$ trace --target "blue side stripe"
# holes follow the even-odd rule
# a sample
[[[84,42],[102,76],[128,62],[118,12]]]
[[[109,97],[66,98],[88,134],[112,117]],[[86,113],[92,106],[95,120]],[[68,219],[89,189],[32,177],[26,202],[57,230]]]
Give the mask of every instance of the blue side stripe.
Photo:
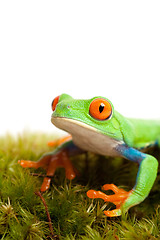
[[[136,149],[129,147],[126,145],[119,145],[116,149],[119,153],[122,156],[134,162],[136,162],[140,164],[142,160],[146,157],[146,154],[141,152]]]

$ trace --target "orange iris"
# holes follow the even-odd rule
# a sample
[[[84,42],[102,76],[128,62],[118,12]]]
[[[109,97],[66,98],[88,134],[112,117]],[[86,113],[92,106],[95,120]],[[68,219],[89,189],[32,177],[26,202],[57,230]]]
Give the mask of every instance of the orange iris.
[[[98,120],[104,120],[108,119],[111,115],[112,113],[112,109],[111,105],[108,101],[104,99],[98,98],[99,99],[94,99],[91,103],[89,108],[89,112],[92,117]]]

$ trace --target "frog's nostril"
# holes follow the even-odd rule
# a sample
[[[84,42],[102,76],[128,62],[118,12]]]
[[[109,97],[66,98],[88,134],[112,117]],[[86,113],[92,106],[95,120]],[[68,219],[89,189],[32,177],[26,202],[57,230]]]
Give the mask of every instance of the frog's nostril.
[[[59,96],[58,96],[55,98],[54,99],[52,102],[51,106],[53,111],[55,111],[56,107],[56,105],[57,105],[59,100]]]

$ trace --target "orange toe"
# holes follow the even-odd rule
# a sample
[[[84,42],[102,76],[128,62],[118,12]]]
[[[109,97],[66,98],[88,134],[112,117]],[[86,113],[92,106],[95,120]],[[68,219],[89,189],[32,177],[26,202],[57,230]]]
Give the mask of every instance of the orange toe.
[[[37,168],[37,162],[35,162],[28,160],[18,160],[18,164],[19,164],[24,168]]]
[[[41,192],[44,192],[49,189],[51,181],[51,178],[47,177],[45,177],[42,184],[41,188]]]
[[[51,141],[46,144],[50,147],[54,147],[58,145],[57,142],[58,141]]]
[[[104,201],[108,201],[108,195],[107,195],[104,193],[100,191],[90,190],[87,192],[87,196],[90,198],[100,198],[104,200]]]
[[[119,209],[113,209],[115,210],[108,211],[104,211],[104,214],[109,217],[116,217],[121,215],[121,210]]]
[[[97,191],[93,190],[89,190],[88,192],[87,190],[87,196],[90,198],[97,198]]]
[[[128,197],[128,193],[121,193],[110,195],[108,195],[100,191],[90,190],[87,192],[87,196],[90,198],[100,198],[104,200],[104,201],[113,202],[111,203],[117,202],[121,202],[127,198]]]
[[[70,180],[73,180],[76,176],[77,175],[73,172],[75,171],[66,171],[66,178]]]
[[[105,215],[110,217],[119,216],[121,215],[121,206],[125,201],[128,197],[131,192],[131,191],[128,192],[123,189],[119,189],[118,187],[113,184],[105,184],[102,189],[105,190],[111,190],[115,193],[114,194],[108,195],[100,191],[90,190],[87,192],[87,196],[90,198],[98,198],[102,199],[106,202],[112,202],[115,206],[116,204],[116,209],[109,211],[104,211]]]

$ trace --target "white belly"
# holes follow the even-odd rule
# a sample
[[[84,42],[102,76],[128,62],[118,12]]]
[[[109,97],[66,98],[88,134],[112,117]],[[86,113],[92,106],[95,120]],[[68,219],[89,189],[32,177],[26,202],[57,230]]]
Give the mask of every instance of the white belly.
[[[95,130],[94,128],[87,125],[81,122],[75,120],[64,118],[52,118],[52,123],[59,128],[60,128],[68,132],[72,135],[73,141],[75,145],[84,150],[92,152],[98,154],[108,156],[119,156],[118,152],[115,150],[116,146],[123,143],[123,142],[114,139],[106,135],[104,135]]]

